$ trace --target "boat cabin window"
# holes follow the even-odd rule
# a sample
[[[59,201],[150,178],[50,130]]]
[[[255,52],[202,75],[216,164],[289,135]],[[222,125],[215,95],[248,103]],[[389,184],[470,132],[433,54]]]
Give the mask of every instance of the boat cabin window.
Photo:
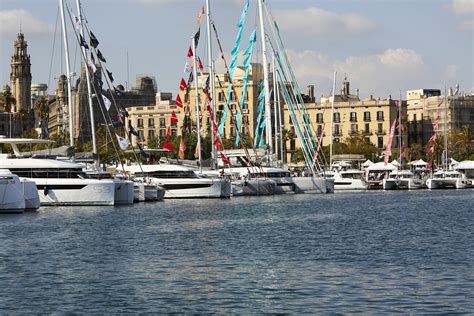
[[[361,173],[342,173],[341,176],[343,178],[360,179],[362,179]]]
[[[75,178],[84,177],[84,173],[81,168],[44,168],[40,169],[11,169],[12,173],[16,173],[19,177],[32,178]]]
[[[136,172],[135,175],[137,177],[144,177],[165,178],[198,178],[198,176],[191,170],[167,170],[169,171],[165,171],[141,172]]]
[[[108,173],[87,173],[83,175],[84,178],[89,179],[99,179],[97,180],[106,179],[113,179],[113,178],[112,174]]]

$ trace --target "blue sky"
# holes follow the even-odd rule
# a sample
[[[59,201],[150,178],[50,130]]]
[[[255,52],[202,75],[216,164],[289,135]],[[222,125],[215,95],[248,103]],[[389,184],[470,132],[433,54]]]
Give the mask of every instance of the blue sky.
[[[363,98],[371,94],[377,97],[398,96],[399,89],[442,88],[460,83],[461,91],[474,94],[474,0],[292,0],[266,0],[267,5],[280,25],[282,36],[301,88],[309,84],[316,85],[316,95],[330,94],[333,70],[337,70],[339,82],[346,73],[353,92],[358,87]],[[190,38],[196,32],[196,17],[205,0],[82,0],[89,27],[99,39],[101,50],[107,59],[108,68],[113,72],[117,84],[127,82],[126,61],[127,51],[129,55],[130,80],[133,86],[137,74],[150,74],[155,76],[160,90],[176,93],[186,59]],[[64,68],[59,34],[54,35],[59,4],[57,0],[0,0],[0,59],[1,85],[8,84],[13,41],[21,25],[29,46],[32,62],[33,82],[50,83],[51,88],[56,88],[55,80]],[[226,52],[231,51],[236,33],[236,25],[245,0],[211,0],[212,13]],[[248,36],[257,25],[256,0],[252,0],[240,49],[245,49]],[[73,69],[78,70],[80,57],[70,35],[70,46]],[[202,34],[199,53],[204,59],[207,53],[204,33]],[[75,10],[75,1],[67,0],[69,6]],[[214,41],[214,57],[217,58],[217,46]],[[254,61],[260,61],[258,54],[254,53]]]

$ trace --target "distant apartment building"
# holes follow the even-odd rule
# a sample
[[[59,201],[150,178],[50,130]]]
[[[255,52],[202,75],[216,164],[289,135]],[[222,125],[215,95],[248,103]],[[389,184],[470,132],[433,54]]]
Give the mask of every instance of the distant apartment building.
[[[342,142],[348,137],[356,133],[362,135],[367,141],[373,143],[381,152],[385,147],[389,137],[390,129],[391,125],[398,115],[398,109],[397,104],[398,100],[394,100],[390,97],[386,99],[375,99],[371,96],[364,100],[360,100],[359,96],[350,93],[350,83],[345,79],[342,84],[341,93],[334,96],[334,116],[331,118],[333,96],[322,96],[319,103],[314,101],[305,103],[305,108],[318,138],[322,136],[322,145],[326,146],[330,144],[330,138],[331,120],[333,121],[333,143]],[[299,142],[295,137],[286,141],[286,149],[288,162],[291,155],[301,147]],[[285,106],[283,115],[284,121],[284,128],[289,131],[291,135],[296,135],[287,106]],[[402,100],[402,106],[401,111],[406,113],[406,102]],[[310,96],[308,99],[315,99]]]
[[[163,139],[166,135],[167,128],[170,127],[170,136],[178,136],[178,124],[171,121],[172,114],[173,110],[177,116],[180,116],[182,112],[179,107],[177,107],[171,93],[158,92],[156,95],[154,104],[128,107],[129,116],[126,122],[126,126],[128,130],[132,127],[138,131],[139,138],[132,136],[132,145],[135,147],[138,141],[142,144],[146,144],[151,140],[159,141],[159,138]],[[160,147],[162,144],[157,143],[155,147]]]
[[[474,132],[474,95],[455,94],[449,88],[447,96],[443,95],[439,89],[419,89],[417,90],[411,90],[407,91],[407,117],[409,133],[408,144],[418,143],[424,146],[430,137],[435,133],[444,134],[445,130],[445,121],[448,134],[455,129],[460,129],[467,125]],[[434,122],[438,122],[438,127],[433,129]]]

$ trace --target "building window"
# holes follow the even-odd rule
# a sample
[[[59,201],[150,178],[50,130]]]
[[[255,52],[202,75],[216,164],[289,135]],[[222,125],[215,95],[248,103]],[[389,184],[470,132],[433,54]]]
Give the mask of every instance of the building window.
[[[171,129],[171,136],[176,137],[177,135],[177,129]]]
[[[155,136],[155,131],[153,130],[148,130],[148,139],[153,139]]]
[[[383,147],[383,137],[378,137],[377,145],[378,149],[382,149]]]
[[[235,110],[236,108],[236,104],[232,103],[231,105],[230,103],[230,108],[231,110]]]
[[[352,122],[356,122],[357,120],[357,113],[355,112],[350,112],[350,121]]]
[[[365,134],[369,134],[370,132],[370,124],[366,123],[364,127],[364,132]]]
[[[166,119],[164,118],[160,118],[160,127],[165,127],[166,125]]]
[[[340,121],[340,113],[336,112],[335,114],[334,112],[333,120],[335,123],[339,123]]]
[[[353,134],[357,133],[358,127],[358,125],[356,124],[351,124],[351,128],[350,132]]]
[[[221,111],[225,110],[224,109],[224,105],[223,104],[219,104],[218,106],[218,110]]]
[[[232,91],[230,95],[230,100],[234,101],[236,98],[234,92]]]
[[[165,137],[166,130],[164,129],[160,129],[159,132],[159,137],[161,138]]]
[[[290,149],[291,151],[295,151],[296,149],[296,143],[294,139],[291,139],[290,142]]]
[[[144,140],[144,134],[143,130],[139,130],[138,132],[140,141],[141,140]]]
[[[378,132],[380,134],[384,133],[383,132],[383,123],[378,123],[377,133]]]
[[[370,113],[371,112],[368,111],[364,112],[364,121],[368,121],[372,120],[370,118]]]
[[[138,119],[137,120],[137,126],[138,128],[142,128],[144,127],[143,124],[143,120],[144,119],[140,118]]]
[[[153,118],[149,118],[148,121],[148,126],[149,128],[153,128],[155,127],[154,123],[154,119]]]
[[[248,109],[248,103],[244,103],[242,107],[242,109]]]
[[[377,120],[379,121],[383,121],[384,119],[384,112],[382,111],[377,111]]]
[[[317,136],[321,136],[322,134],[322,125],[318,125],[317,128]]]
[[[230,133],[231,137],[234,137],[236,135],[236,131],[234,127],[232,127],[234,126],[230,127]]]
[[[224,92],[219,92],[218,96],[218,100],[221,102],[225,101],[224,100]]]
[[[334,135],[341,135],[340,130],[340,125],[334,125]]]
[[[415,125],[417,121],[417,117],[416,114],[413,114],[413,120],[415,123]]]
[[[323,123],[323,114],[321,113],[317,113],[316,118],[316,122],[319,123]]]

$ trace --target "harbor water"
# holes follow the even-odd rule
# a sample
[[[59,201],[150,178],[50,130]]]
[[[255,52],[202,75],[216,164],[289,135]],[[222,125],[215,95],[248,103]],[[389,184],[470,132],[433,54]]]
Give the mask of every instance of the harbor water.
[[[0,216],[0,313],[137,313],[141,312],[218,313],[320,313],[325,312],[386,313],[470,313],[474,311],[474,190],[438,191],[340,193],[324,195],[292,195],[248,198],[242,197],[225,200],[172,200],[121,207],[42,207],[38,212]]]

